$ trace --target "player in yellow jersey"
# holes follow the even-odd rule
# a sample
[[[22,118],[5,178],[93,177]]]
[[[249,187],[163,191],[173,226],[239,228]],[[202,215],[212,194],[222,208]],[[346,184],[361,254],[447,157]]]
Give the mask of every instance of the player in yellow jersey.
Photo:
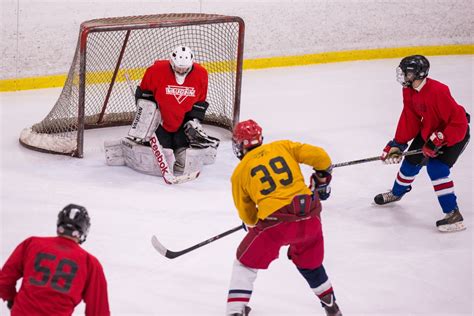
[[[263,139],[261,127],[251,119],[239,123],[235,126],[232,139],[234,152],[241,161],[235,169],[231,179],[234,203],[243,222],[248,228],[247,234],[237,249],[237,257],[234,263],[228,296],[226,315],[239,316],[249,315],[250,309],[247,305],[252,294],[253,285],[259,269],[267,269],[270,263],[277,258],[281,247],[289,244],[288,255],[320,301],[328,316],[343,316],[335,300],[334,291],[323,266],[324,246],[320,216],[321,208],[320,200],[329,198],[332,165],[330,158],[323,148],[285,140],[262,145]],[[313,167],[315,171],[312,176],[310,188],[306,185],[299,164],[302,163]]]

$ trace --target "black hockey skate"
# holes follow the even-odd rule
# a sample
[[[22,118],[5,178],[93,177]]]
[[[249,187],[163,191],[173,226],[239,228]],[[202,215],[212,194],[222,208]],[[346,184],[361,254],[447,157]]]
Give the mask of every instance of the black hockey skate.
[[[395,195],[391,192],[393,191],[391,189],[390,191],[376,195],[374,198],[374,202],[378,205],[382,205],[398,201],[402,198],[404,194],[400,196]],[[412,190],[410,185],[407,189],[406,193]]]
[[[322,297],[321,300],[322,305],[326,312],[326,316],[342,316],[342,314],[336,302],[335,301],[334,295],[331,293]]]
[[[243,312],[241,313],[234,313],[229,316],[248,316],[251,310],[251,308],[247,306],[245,306],[245,308]]]
[[[466,229],[466,227],[463,222],[463,218],[458,208],[455,209],[449,213],[447,213],[443,219],[436,221],[436,225],[439,231],[443,232],[447,232],[460,231]]]

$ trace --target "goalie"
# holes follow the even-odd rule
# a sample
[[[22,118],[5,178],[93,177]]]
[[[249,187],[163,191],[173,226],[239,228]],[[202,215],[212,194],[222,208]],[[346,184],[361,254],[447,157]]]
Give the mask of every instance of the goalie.
[[[161,147],[166,165],[171,173],[178,175],[199,171],[203,164],[212,164],[215,160],[219,139],[208,135],[204,131],[200,123],[204,118],[207,109],[209,105],[206,101],[208,85],[208,74],[206,69],[199,64],[194,62],[194,55],[190,48],[185,46],[179,46],[171,52],[169,60],[159,60],[147,69],[142,80],[135,93],[137,108],[136,115],[128,133],[128,137],[115,141],[105,143],[106,159],[108,165],[126,165],[135,170],[148,174],[161,175],[163,171],[163,165],[160,171],[160,157],[150,147],[156,146],[156,137]]]

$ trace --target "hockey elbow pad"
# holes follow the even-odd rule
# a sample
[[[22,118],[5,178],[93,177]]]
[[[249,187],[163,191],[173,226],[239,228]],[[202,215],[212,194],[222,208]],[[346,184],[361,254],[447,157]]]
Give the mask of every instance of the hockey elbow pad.
[[[197,102],[195,103],[190,111],[186,113],[186,117],[185,121],[188,121],[194,119],[198,119],[199,121],[203,121],[205,116],[206,111],[209,105],[210,104],[206,101],[200,101],[202,102]]]

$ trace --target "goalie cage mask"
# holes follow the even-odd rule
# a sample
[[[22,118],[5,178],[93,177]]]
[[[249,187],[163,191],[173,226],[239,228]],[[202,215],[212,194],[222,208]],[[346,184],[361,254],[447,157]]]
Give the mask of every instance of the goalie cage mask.
[[[402,59],[399,65],[396,70],[397,77],[397,81],[405,87],[411,87],[414,80],[421,80],[427,77],[430,69],[430,64],[427,58],[421,55],[415,55],[411,56],[408,56]]]
[[[79,243],[82,244],[86,240],[89,230],[91,224],[89,215],[85,207],[74,204],[70,204],[66,206],[59,212],[57,222],[57,234],[77,238]]]
[[[176,81],[180,84],[183,84],[185,79],[187,75],[191,70],[193,65],[194,59],[194,55],[190,48],[185,46],[178,46],[171,52],[170,59],[170,64],[175,74]]]
[[[263,143],[262,128],[254,121],[252,119],[240,122],[234,127],[232,138],[233,151],[237,158],[242,159],[247,152],[252,149],[259,146]]]

